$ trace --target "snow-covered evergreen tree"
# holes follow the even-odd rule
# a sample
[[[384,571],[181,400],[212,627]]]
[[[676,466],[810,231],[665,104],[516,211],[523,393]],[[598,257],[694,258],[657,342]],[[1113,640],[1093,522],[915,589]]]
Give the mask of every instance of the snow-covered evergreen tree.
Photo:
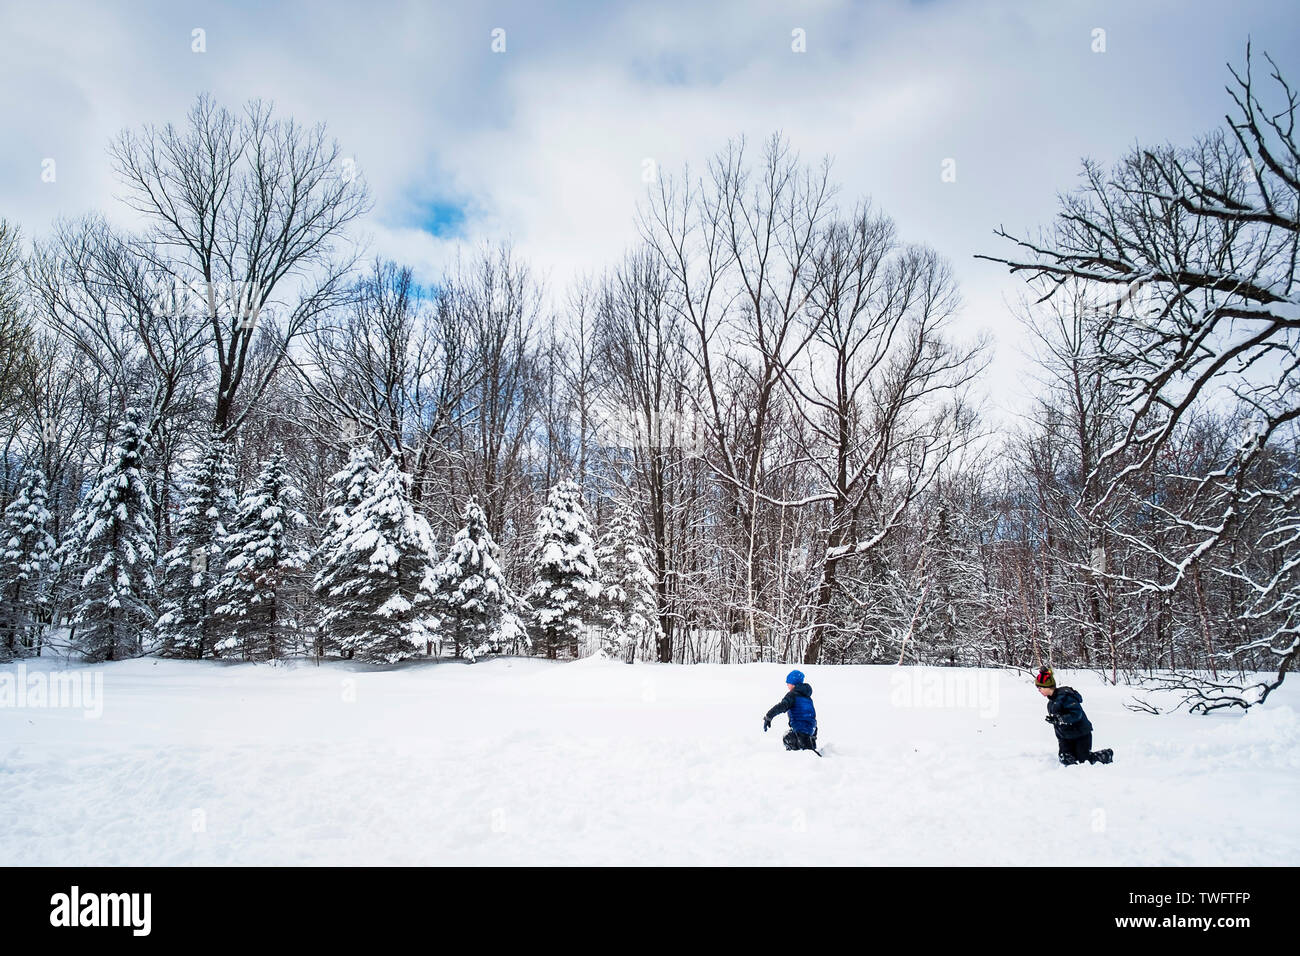
[[[437,564],[432,532],[426,520],[415,511],[410,500],[410,476],[401,471],[396,458],[388,458],[369,482],[364,497],[338,528],[332,552],[327,556],[315,586],[327,609],[322,625],[335,644],[348,655],[376,662],[396,662],[423,647],[432,628]]]
[[[238,654],[247,660],[279,658],[285,648],[285,636],[293,631],[290,599],[308,559],[301,543],[301,530],[307,522],[295,506],[301,496],[288,471],[284,454],[276,453],[265,462],[253,488],[240,501],[236,515],[224,543],[224,567],[210,598],[223,635],[216,645],[217,652]]]
[[[935,515],[935,525],[927,561],[928,606],[924,607],[917,623],[917,638],[922,644],[921,661],[929,663],[980,667],[993,648],[991,641],[994,630],[988,620],[984,594],[983,568],[980,563],[978,531],[971,528],[967,516],[940,500]]]
[[[600,620],[603,627],[602,650],[608,657],[632,662],[638,650],[648,655],[656,648],[660,630],[655,591],[656,581],[634,512],[627,503],[620,503],[601,538],[596,554],[600,570]]]
[[[535,582],[526,596],[531,610],[531,625],[538,644],[554,659],[561,648],[567,648],[574,657],[578,656],[580,638],[588,622],[596,618],[600,590],[599,569],[592,540],[591,527],[584,508],[579,486],[571,480],[564,480],[551,489],[547,503],[536,519],[533,558]]]
[[[199,658],[212,655],[216,637],[213,624],[211,594],[221,575],[221,547],[226,534],[225,524],[234,516],[234,473],[230,461],[228,444],[215,434],[209,438],[202,455],[187,473],[181,487],[183,500],[175,521],[173,547],[164,557],[163,586],[164,604],[155,631],[164,653]]]
[[[44,471],[33,461],[27,465],[20,479],[17,493],[5,510],[0,528],[0,658],[23,656],[37,645],[36,635],[45,620],[49,597],[47,587],[55,556],[56,543],[52,533],[53,519],[48,507],[48,493]]]
[[[325,550],[333,537],[336,542],[338,530],[347,524],[349,520],[369,494],[371,487],[378,472],[375,456],[369,446],[357,445],[350,448],[348,461],[343,469],[331,477],[332,488],[328,496],[330,506],[325,513],[326,524],[321,551]]]
[[[316,568],[312,588],[324,607],[331,605],[327,598],[328,582],[338,579],[350,570],[353,557],[345,547],[351,519],[368,495],[377,472],[375,456],[369,447],[359,444],[350,447],[348,460],[343,469],[333,475],[327,498],[328,506],[323,513],[324,529],[320,543],[312,558]],[[331,634],[323,627],[318,629],[318,648],[323,651],[329,644]]]
[[[73,518],[64,549],[78,585],[71,618],[75,643],[88,660],[114,660],[142,652],[145,633],[155,619],[150,603],[153,594],[156,538],[152,499],[145,478],[145,460],[151,449],[140,411],[130,408],[114,435],[112,445],[88,495]]]
[[[486,516],[478,504],[471,499],[464,511],[465,526],[456,533],[448,553],[438,570],[437,610],[440,619],[439,634],[453,642],[457,658],[466,647],[473,655],[502,646],[502,625],[511,603],[509,590],[499,563],[500,551],[488,530]]]
[[[512,602],[514,609],[503,612],[499,632],[499,646],[503,652],[515,654],[532,652],[533,642],[528,630],[526,620],[521,616],[527,606],[515,596]]]

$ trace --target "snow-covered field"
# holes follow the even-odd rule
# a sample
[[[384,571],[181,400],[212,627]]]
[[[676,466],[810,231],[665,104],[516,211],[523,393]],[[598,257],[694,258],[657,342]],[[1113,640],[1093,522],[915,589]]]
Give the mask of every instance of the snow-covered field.
[[[1059,675],[1082,692],[1097,747],[1115,748],[1113,766],[1060,767],[1042,699],[1024,677],[1005,672],[877,667],[808,667],[827,756],[782,751],[783,716],[764,735],[761,714],[782,696],[787,665],[682,666],[499,659],[476,664],[424,663],[385,670],[338,664],[273,667],[143,659],[61,672],[87,681],[81,708],[29,706],[11,695],[0,709],[0,864],[132,865],[227,864],[1038,864],[1048,857],[1071,864],[1300,864],[1300,719],[1300,679],[1282,688],[1263,709],[1204,717],[1139,715],[1122,707],[1134,690],[1107,687],[1089,673]],[[46,685],[51,662],[26,662],[28,685]],[[102,678],[102,714],[95,718],[94,680]],[[19,664],[0,669],[13,692]]]

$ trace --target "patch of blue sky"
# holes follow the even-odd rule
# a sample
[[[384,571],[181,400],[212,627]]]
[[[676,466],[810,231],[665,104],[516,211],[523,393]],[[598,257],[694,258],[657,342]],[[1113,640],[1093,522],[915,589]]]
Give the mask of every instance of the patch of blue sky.
[[[450,199],[440,198],[416,203],[412,224],[438,238],[456,238],[463,237],[469,216],[469,203]]]

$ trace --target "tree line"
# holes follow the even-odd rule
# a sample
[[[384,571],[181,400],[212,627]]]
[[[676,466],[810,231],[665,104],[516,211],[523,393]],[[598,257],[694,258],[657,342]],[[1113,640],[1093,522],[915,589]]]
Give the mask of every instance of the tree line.
[[[734,140],[703,166],[654,181],[635,214],[636,240],[621,258],[560,290],[548,289],[509,242],[464,249],[446,273],[422,284],[407,265],[362,257],[354,232],[371,207],[368,187],[322,126],[305,128],[256,101],[233,112],[202,96],[183,123],[123,132],[109,147],[126,203],[143,227],[126,233],[97,215],[57,223],[36,242],[0,223],[1,653],[23,656],[60,643],[93,658],[145,653],[260,659],[305,653],[389,660],[420,654],[544,653],[677,662],[805,661],[1092,667],[1110,677],[1155,671],[1199,709],[1259,702],[1281,681],[1297,653],[1298,492],[1300,175],[1295,94],[1271,59],[1261,73],[1248,47],[1244,66],[1230,69],[1229,116],[1190,146],[1137,147],[1109,168],[1093,162],[1037,236],[998,235],[980,254],[1025,280],[1017,317],[1034,347],[1035,395],[1016,423],[1000,427],[978,400],[992,345],[960,329],[960,293],[949,264],[864,198],[843,199],[828,161],[806,163],[779,134],[756,147]],[[1242,688],[1241,672],[1275,673]]]

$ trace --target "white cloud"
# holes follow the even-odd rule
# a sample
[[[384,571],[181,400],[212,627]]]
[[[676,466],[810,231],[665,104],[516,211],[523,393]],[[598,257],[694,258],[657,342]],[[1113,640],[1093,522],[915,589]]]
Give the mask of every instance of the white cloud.
[[[1019,331],[1004,307],[1021,286],[973,253],[999,250],[994,227],[1022,230],[1048,222],[1056,193],[1071,186],[1082,154],[1110,161],[1137,140],[1186,140],[1214,125],[1226,109],[1224,61],[1239,61],[1249,32],[1284,65],[1298,61],[1300,13],[1284,0],[1230,12],[1207,0],[1146,3],[930,2],[676,3],[653,4],[508,4],[491,7],[390,3],[186,8],[160,4],[11,5],[0,12],[0,106],[7,126],[0,152],[0,210],[36,234],[57,215],[115,206],[104,145],[121,126],[181,119],[196,93],[209,89],[230,106],[260,95],[303,122],[325,120],[375,190],[376,210],[366,224],[373,250],[433,272],[454,253],[454,242],[415,229],[419,209],[434,201],[467,203],[466,239],[512,237],[558,289],[575,273],[602,269],[635,240],[634,205],[642,193],[642,161],[652,157],[664,171],[702,163],[730,137],[742,133],[755,141],[780,128],[808,160],[831,153],[846,202],[865,194],[898,220],[904,238],[930,243],[951,259],[963,284],[967,322],[998,334],[997,398],[1014,405]],[[40,159],[59,159],[58,185],[40,183]],[[190,30],[206,29],[208,53],[190,53]],[[507,53],[491,53],[490,30],[507,30]],[[806,30],[807,53],[790,51],[790,30]],[[1091,52],[1093,28],[1107,29],[1107,53]],[[940,182],[940,162],[955,159],[957,183]]]

